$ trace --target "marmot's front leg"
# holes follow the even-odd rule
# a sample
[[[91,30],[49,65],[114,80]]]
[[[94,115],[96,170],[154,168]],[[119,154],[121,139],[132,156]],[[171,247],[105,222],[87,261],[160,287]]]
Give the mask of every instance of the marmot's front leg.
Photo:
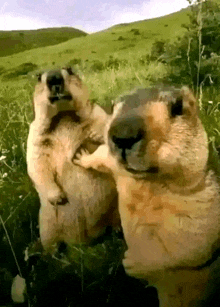
[[[108,164],[108,149],[107,145],[102,145],[98,147],[98,148],[93,154],[89,154],[85,149],[81,148],[81,150],[76,154],[74,160],[72,161],[76,164],[88,169],[88,168],[92,168],[100,172],[109,172],[110,170]]]
[[[137,221],[136,230],[130,233],[125,233],[125,236],[128,247],[128,249],[125,253],[123,263],[125,270],[128,275],[133,276],[137,278],[143,278],[147,279],[149,276],[154,275],[154,272],[158,272],[166,269],[171,266],[173,261],[175,261],[172,254],[166,245],[165,240],[161,239],[160,234],[156,226],[151,225],[146,223],[141,225],[141,219],[139,222],[139,227],[137,227],[138,223]],[[128,229],[132,230],[132,225],[130,224]]]

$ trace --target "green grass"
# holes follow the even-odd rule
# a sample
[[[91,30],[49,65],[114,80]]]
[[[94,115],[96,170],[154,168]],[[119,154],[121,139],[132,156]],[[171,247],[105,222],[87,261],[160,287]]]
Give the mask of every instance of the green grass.
[[[0,57],[6,56],[27,50],[33,49],[34,48],[43,47],[51,45],[55,45],[68,40],[76,37],[85,36],[86,33],[77,29],[65,27],[61,28],[56,28],[33,30],[6,31],[0,31],[0,42],[1,46],[0,53]]]
[[[34,263],[35,271],[33,272],[24,260],[24,251],[28,246],[34,256],[37,252],[31,247],[38,237],[37,220],[39,205],[38,197],[27,175],[26,166],[26,144],[29,126],[32,119],[32,99],[33,87],[36,81],[34,74],[39,70],[62,66],[68,64],[74,64],[79,74],[88,87],[91,99],[102,105],[109,105],[111,100],[135,87],[142,87],[161,82],[168,82],[169,74],[173,67],[156,61],[148,63],[147,57],[155,40],[165,39],[170,41],[174,40],[185,31],[180,24],[188,22],[187,10],[183,10],[177,13],[160,18],[115,26],[107,30],[82,37],[75,38],[53,46],[40,47],[0,58],[0,118],[0,213],[23,274],[29,278],[40,278],[36,286],[29,292],[40,297],[46,295],[50,297],[54,294],[53,287],[58,291],[66,276],[69,283],[61,287],[64,294],[60,294],[64,301],[68,296],[68,306],[73,306],[74,298],[78,307],[100,297],[101,306],[109,301],[116,306],[118,301],[124,302],[129,306],[134,306],[135,302],[140,300],[140,306],[145,306],[145,301],[151,299],[155,301],[155,295],[143,299],[146,291],[145,286],[138,281],[126,277],[120,264],[123,241],[113,235],[104,239],[104,242],[91,247],[74,247],[67,262],[61,264],[60,259],[47,258],[40,252],[42,257]],[[201,116],[210,138],[210,144],[216,146],[220,144],[220,114],[219,108],[220,96],[215,86],[203,90]],[[2,251],[0,255],[0,267],[8,269],[13,275],[17,275],[17,267],[8,241],[4,230],[0,225],[0,243]],[[53,302],[52,306],[62,306],[60,302]],[[6,304],[0,300],[0,304]],[[45,288],[47,283],[49,288]]]

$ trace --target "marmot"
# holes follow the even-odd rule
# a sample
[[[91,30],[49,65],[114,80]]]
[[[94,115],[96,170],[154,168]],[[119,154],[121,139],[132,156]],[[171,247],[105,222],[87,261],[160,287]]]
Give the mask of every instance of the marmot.
[[[30,127],[27,145],[27,163],[28,173],[39,195],[41,206],[39,216],[40,239],[45,250],[52,253],[59,247],[60,243],[86,243],[100,235],[107,225],[118,223],[117,216],[117,193],[115,183],[111,177],[93,170],[87,170],[74,164],[72,160],[77,150],[82,146],[93,152],[103,141],[104,129],[108,116],[102,108],[95,104],[91,104],[86,86],[82,82],[80,78],[69,68],[45,72],[40,76],[35,89],[33,100],[35,117]],[[95,134],[95,140],[91,135]]]
[[[102,145],[91,155],[82,150],[76,157],[75,162],[87,168],[91,167],[101,171],[110,170],[115,179],[119,196],[119,211],[123,230],[128,249],[125,253],[123,264],[127,274],[139,278],[146,279],[149,283],[157,288],[160,306],[175,307],[203,306],[203,302],[213,290],[214,272],[219,265],[218,254],[220,234],[220,206],[219,183],[215,174],[208,166],[208,141],[206,133],[198,116],[197,103],[191,91],[186,87],[179,88],[172,87],[166,88],[139,89],[119,99],[115,106],[113,115],[106,130],[106,145]]]

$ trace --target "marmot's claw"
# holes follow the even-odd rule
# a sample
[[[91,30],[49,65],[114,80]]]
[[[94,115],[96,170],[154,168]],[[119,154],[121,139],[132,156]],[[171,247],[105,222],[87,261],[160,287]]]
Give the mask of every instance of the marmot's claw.
[[[104,139],[103,135],[99,134],[97,131],[93,130],[92,129],[91,133],[90,133],[88,138],[92,141],[95,142],[104,143]]]
[[[49,193],[48,200],[51,204],[55,206],[60,205],[65,205],[68,201],[68,200],[65,193],[62,191],[58,189],[59,190],[54,190],[50,192]]]
[[[73,158],[73,163],[81,166],[86,167],[86,165],[82,162],[84,162],[83,160],[84,158],[89,156],[90,154],[88,150],[84,148],[80,148],[80,149],[75,155],[74,160]]]

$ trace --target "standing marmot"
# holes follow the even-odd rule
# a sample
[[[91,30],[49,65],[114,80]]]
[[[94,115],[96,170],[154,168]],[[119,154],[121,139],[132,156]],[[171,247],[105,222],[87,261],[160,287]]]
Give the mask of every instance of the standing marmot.
[[[89,100],[87,89],[78,76],[70,68],[46,72],[41,75],[35,89],[33,102],[35,117],[30,127],[27,146],[27,159],[28,173],[34,184],[39,195],[41,204],[39,217],[40,235],[43,246],[47,251],[53,252],[60,242],[73,243],[88,242],[102,233],[106,226],[113,224],[112,219],[117,209],[117,196],[115,184],[112,178],[92,170],[86,170],[79,166],[73,164],[72,160],[77,150],[82,146],[92,152],[102,143],[100,142],[108,116],[98,105],[92,105]],[[91,133],[99,135],[95,141],[91,139]]]
[[[123,229],[128,249],[125,254],[123,264],[127,273],[134,277],[147,279],[149,283],[157,288],[161,307],[174,307],[205,306],[201,303],[213,290],[214,272],[219,265],[217,257],[220,235],[220,207],[219,184],[216,176],[208,166],[208,143],[206,134],[197,113],[197,106],[195,98],[186,86],[179,90],[174,88],[138,90],[132,94],[122,97],[116,105],[112,118],[107,129],[106,141],[108,145],[102,145],[90,156],[84,151],[78,154],[75,162],[87,168],[91,167],[100,170],[110,169],[115,179],[119,196],[119,210]]]

